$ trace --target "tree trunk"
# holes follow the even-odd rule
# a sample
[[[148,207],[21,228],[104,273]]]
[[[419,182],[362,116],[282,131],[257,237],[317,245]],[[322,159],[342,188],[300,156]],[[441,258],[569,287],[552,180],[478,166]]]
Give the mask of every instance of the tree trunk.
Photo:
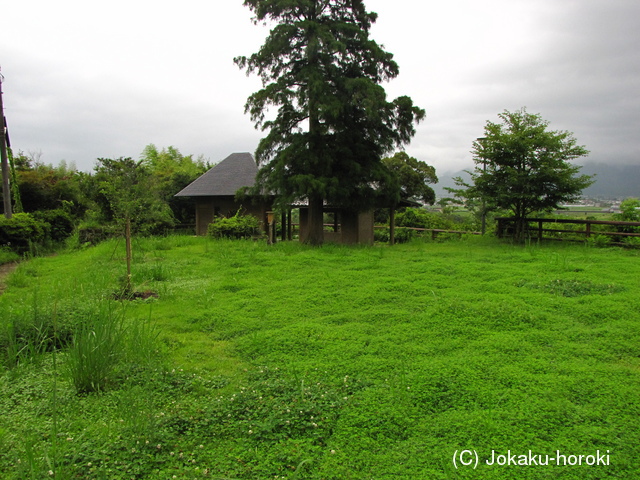
[[[389,241],[390,245],[394,245],[395,243],[395,207],[391,207],[390,210],[390,228],[389,230],[390,234]]]
[[[525,239],[526,229],[526,218],[519,216],[515,218],[514,233],[514,240],[518,243],[523,243]]]
[[[308,234],[305,242],[315,246],[322,245],[324,240],[323,227],[323,199],[319,196],[313,196],[309,198]]]
[[[315,80],[315,75],[319,69],[318,42],[316,31],[311,29],[308,33],[308,42],[306,52],[307,59],[309,64],[309,76],[307,80],[307,88],[309,116],[309,155],[313,169],[317,172],[320,166],[319,163],[322,159],[318,151],[320,144],[319,140],[320,134],[320,114],[318,104],[318,94],[314,84]],[[311,192],[308,197],[309,201],[308,232],[306,243],[314,246],[322,245],[324,240],[323,229],[323,209],[324,199],[322,195],[317,192]],[[313,1],[310,18],[315,22],[317,13],[317,2]]]

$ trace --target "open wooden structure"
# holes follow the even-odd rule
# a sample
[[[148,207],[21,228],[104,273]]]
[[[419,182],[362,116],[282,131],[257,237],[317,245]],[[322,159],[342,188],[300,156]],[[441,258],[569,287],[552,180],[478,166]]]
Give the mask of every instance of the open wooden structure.
[[[193,197],[196,201],[196,221],[195,234],[206,235],[208,226],[218,216],[230,217],[239,212],[256,216],[262,223],[263,229],[275,240],[273,225],[268,220],[277,218],[272,213],[274,197],[268,197],[255,201],[238,202],[235,197],[236,192],[243,187],[250,187],[254,185],[258,167],[251,153],[233,153],[175,195],[181,197]],[[374,211],[355,212],[327,205],[324,210],[333,220],[333,224],[324,233],[326,242],[353,244],[374,244]],[[291,239],[293,228],[291,209],[299,209],[299,240],[305,241],[308,231],[308,208],[305,204],[291,205],[288,212],[281,217],[283,239]]]

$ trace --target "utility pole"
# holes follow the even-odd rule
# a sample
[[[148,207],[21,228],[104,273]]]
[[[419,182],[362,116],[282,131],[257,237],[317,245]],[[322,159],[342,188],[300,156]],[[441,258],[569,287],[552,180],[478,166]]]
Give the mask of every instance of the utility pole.
[[[11,195],[9,177],[10,179],[10,175],[8,162],[6,136],[7,138],[6,127],[4,117],[4,110],[2,96],[2,82],[4,78],[0,72],[0,130],[2,137],[0,141],[0,153],[1,159],[2,181],[3,199],[4,209],[4,214],[7,219],[12,218]]]

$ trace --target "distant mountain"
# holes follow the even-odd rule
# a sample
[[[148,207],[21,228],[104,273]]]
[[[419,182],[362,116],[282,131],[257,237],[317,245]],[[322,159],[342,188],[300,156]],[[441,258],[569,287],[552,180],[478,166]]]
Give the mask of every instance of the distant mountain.
[[[589,175],[596,175],[594,184],[583,191],[584,196],[594,197],[615,198],[640,197],[640,165],[610,165],[602,163],[588,163],[583,166],[581,173]]]
[[[470,178],[468,174],[463,170],[454,173],[448,172],[444,174],[437,173],[439,181],[437,184],[432,186],[438,198],[446,197],[450,197],[452,195],[444,189],[447,188],[459,188],[452,179],[456,177],[460,177],[466,180]]]
[[[640,165],[610,165],[602,163],[587,163],[583,167],[580,173],[590,175],[596,175],[594,184],[583,191],[583,194],[588,197],[599,197],[607,199],[634,197],[640,198]],[[440,182],[433,187],[438,198],[450,195],[443,189],[446,187],[455,188],[454,177],[470,178],[463,170],[453,173],[438,174]]]

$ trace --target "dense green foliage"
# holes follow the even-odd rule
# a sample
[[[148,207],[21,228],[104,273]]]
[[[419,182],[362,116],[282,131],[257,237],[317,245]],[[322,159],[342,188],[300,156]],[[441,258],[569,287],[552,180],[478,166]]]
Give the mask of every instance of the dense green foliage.
[[[69,371],[70,350],[28,355],[0,376],[0,470],[7,479],[54,478],[164,479],[169,478],[304,479],[530,479],[595,480],[605,478],[636,478],[640,472],[637,450],[640,401],[640,259],[638,251],[558,244],[518,247],[474,237],[461,242],[412,242],[400,246],[308,248],[297,243],[240,242],[189,237],[138,239],[136,282],[160,293],[160,299],[120,303],[109,299],[118,284],[124,246],[112,241],[78,252],[24,262],[8,280],[9,287],[0,298],[0,326],[6,330],[8,317],[27,325],[32,318],[44,319],[51,325],[91,324],[88,320],[109,301],[123,321],[127,350],[146,351],[148,356],[120,363],[100,394],[78,395]],[[594,466],[486,466],[492,452],[581,455],[610,451],[610,464]],[[481,462],[477,470],[453,468],[452,455],[463,448],[477,450]],[[146,335],[145,348],[136,347],[134,325],[148,324],[159,336]]]
[[[414,106],[411,98],[404,96],[389,102],[381,83],[398,76],[398,67],[391,55],[370,38],[370,30],[378,15],[366,11],[362,0],[346,2],[337,0],[315,1],[245,0],[244,4],[254,12],[256,21],[268,21],[274,25],[260,50],[249,57],[238,57],[235,62],[241,67],[260,76],[264,87],[247,99],[246,109],[257,126],[268,132],[256,149],[256,159],[261,165],[254,193],[275,192],[280,208],[305,198],[309,203],[309,243],[322,244],[322,206],[325,201],[333,205],[354,208],[371,208],[377,196],[376,184],[391,184],[389,171],[381,161],[384,155],[409,142],[415,132],[414,123],[424,118],[424,110]],[[277,107],[278,111],[274,118],[268,114],[269,107]]]
[[[548,212],[559,208],[561,204],[575,200],[585,188],[594,182],[588,175],[578,175],[581,167],[568,162],[587,155],[589,150],[579,145],[571,132],[548,130],[548,123],[537,114],[530,114],[524,109],[513,112],[505,111],[499,115],[500,123],[488,121],[484,130],[484,137],[475,141],[473,145],[475,168],[471,174],[471,185],[457,178],[459,185],[466,188],[455,193],[464,197],[479,200],[484,211],[499,209],[508,210],[516,220],[515,238],[524,240],[525,230],[525,218],[535,212]]]
[[[399,226],[419,228],[430,229],[459,230],[471,229],[468,225],[462,224],[449,219],[443,215],[418,208],[408,208],[397,214],[396,219],[396,224]]]
[[[629,222],[640,222],[640,199],[636,198],[628,198],[621,202],[620,207],[621,213],[613,215],[615,220]],[[622,225],[618,227],[618,231],[629,233],[640,233],[640,226],[626,225]],[[633,246],[640,246],[640,238],[636,237],[629,237],[625,240]]]
[[[59,242],[67,238],[73,233],[75,227],[73,215],[63,208],[58,209],[44,210],[40,210],[33,213],[34,218],[46,224],[46,236],[54,242]]]
[[[22,217],[8,227],[10,231],[0,232],[0,246],[12,241],[10,247],[21,253],[28,248],[46,245],[49,250],[73,235],[77,235],[80,243],[95,243],[122,232],[125,217],[131,217],[133,230],[145,234],[162,233],[177,224],[193,224],[195,220],[195,204],[193,199],[176,198],[175,194],[207,170],[208,166],[202,158],[194,159],[191,155],[183,156],[175,147],[159,150],[153,145],[148,145],[144,150],[139,161],[128,158],[112,159],[98,159],[93,173],[78,172],[75,167],[63,161],[57,166],[41,164],[37,155],[17,154],[13,160],[16,173],[15,182],[21,203],[13,205],[16,212],[26,211],[32,216]]]
[[[31,244],[36,244],[45,240],[45,235],[48,225],[44,222],[37,219],[32,215],[27,213],[16,213],[9,220],[4,216],[0,216],[0,246],[19,252],[28,251]]]
[[[207,231],[208,235],[214,238],[218,238],[245,239],[254,237],[260,234],[260,223],[258,219],[251,215],[242,215],[239,210],[233,217],[226,218],[222,217],[216,218],[208,227]]]
[[[175,222],[179,224],[195,223],[195,202],[193,198],[181,197],[175,197],[175,194],[208,170],[211,166],[201,157],[194,159],[192,155],[184,156],[174,147],[158,150],[155,145],[151,144],[144,149],[141,159],[144,165],[155,178],[159,196],[170,208]]]
[[[63,160],[57,167],[42,164],[20,153],[16,159],[17,182],[22,210],[30,213],[38,211],[67,208],[74,216],[82,216],[88,208],[86,193],[82,186],[88,175],[77,171],[73,165],[69,166]]]

